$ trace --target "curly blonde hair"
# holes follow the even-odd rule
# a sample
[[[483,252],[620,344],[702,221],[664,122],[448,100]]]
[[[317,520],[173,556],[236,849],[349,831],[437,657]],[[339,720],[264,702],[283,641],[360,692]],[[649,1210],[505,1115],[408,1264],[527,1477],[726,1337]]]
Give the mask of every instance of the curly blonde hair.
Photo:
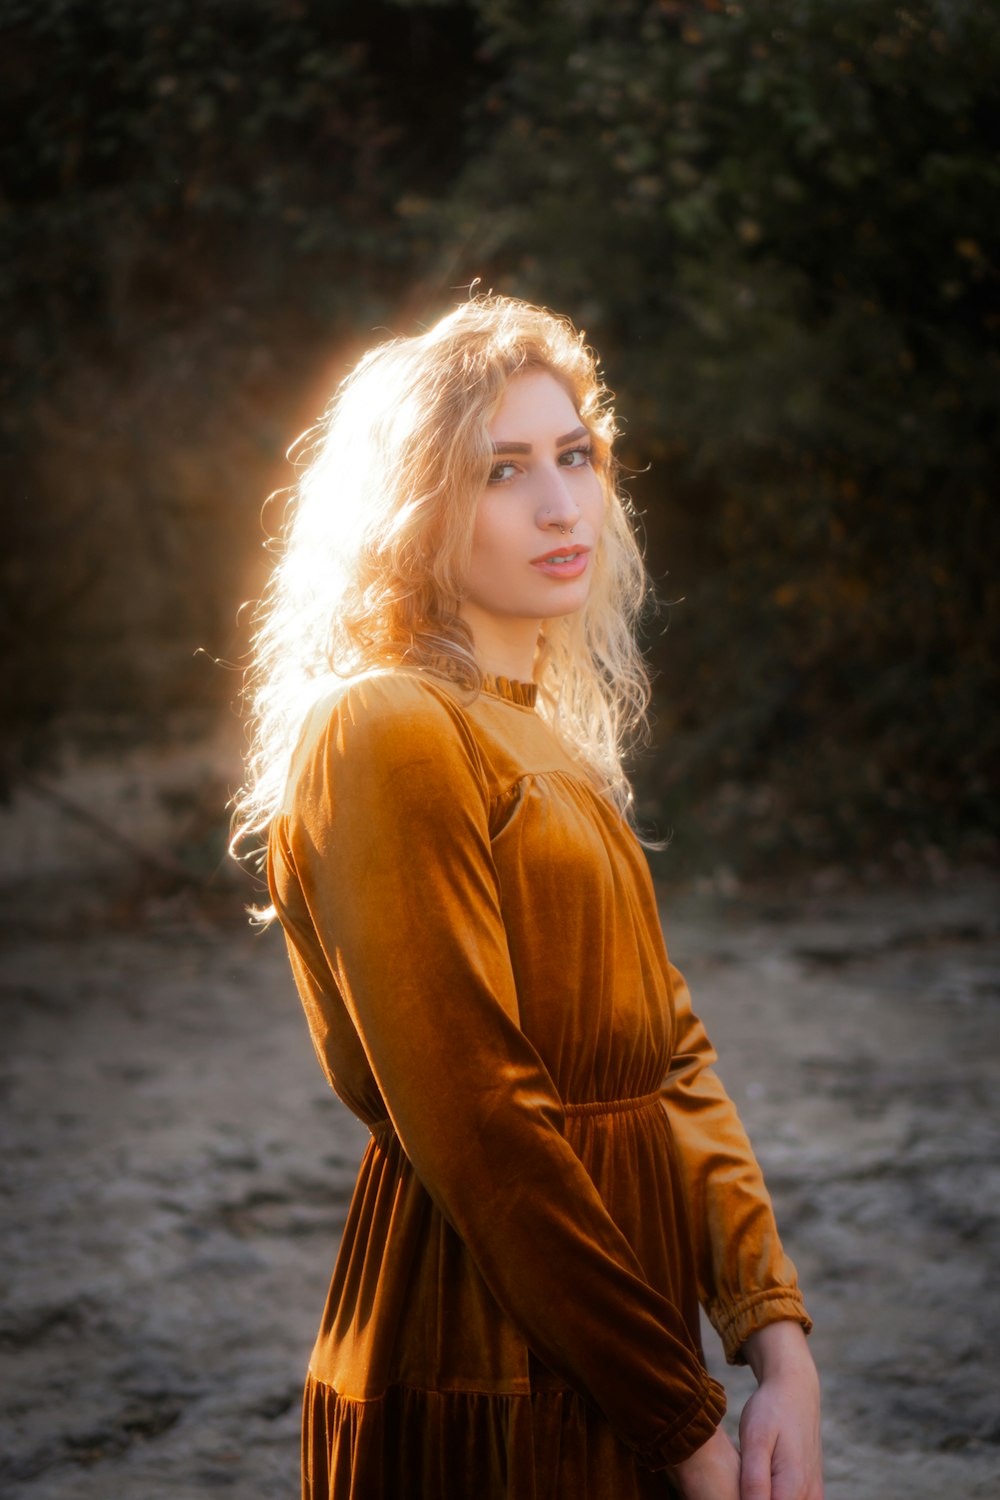
[[[538,709],[622,813],[629,813],[632,796],[622,757],[646,727],[649,681],[634,629],[651,590],[633,528],[631,502],[619,491],[612,447],[616,432],[613,410],[593,353],[568,319],[518,299],[491,294],[473,296],[419,336],[391,338],[365,355],[341,385],[312,436],[309,459],[289,502],[277,563],[256,615],[252,662],[245,685],[250,737],[245,786],[234,800],[234,851],[247,836],[265,831],[283,799],[295,745],[311,708],[332,684],[383,668],[443,675],[474,696],[483,684],[468,628],[458,613],[471,547],[476,504],[495,462],[487,426],[512,378],[526,370],[545,369],[564,386],[591,437],[594,465],[605,496],[605,518],[587,603],[574,614],[543,622],[535,664]]]

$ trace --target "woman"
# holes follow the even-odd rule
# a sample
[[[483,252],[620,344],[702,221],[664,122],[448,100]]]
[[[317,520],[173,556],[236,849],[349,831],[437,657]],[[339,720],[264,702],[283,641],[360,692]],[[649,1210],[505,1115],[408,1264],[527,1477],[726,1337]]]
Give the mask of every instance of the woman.
[[[256,741],[239,822],[269,832],[268,881],[319,1060],[335,1092],[371,1129],[307,1380],[302,1440],[305,1500],[638,1500],[677,1492],[691,1500],[819,1500],[818,1385],[804,1336],[810,1325],[746,1136],[711,1066],[714,1054],[664,946],[648,868],[630,824],[623,742],[641,726],[649,688],[632,632],[647,584],[612,460],[613,418],[591,354],[568,322],[511,298],[474,297],[418,338],[393,340],[369,353],[337,393],[302,482],[257,639]],[[742,1459],[719,1427],[725,1396],[705,1370],[697,1323],[700,1298],[732,1361],[749,1361],[760,1381],[741,1422]]]

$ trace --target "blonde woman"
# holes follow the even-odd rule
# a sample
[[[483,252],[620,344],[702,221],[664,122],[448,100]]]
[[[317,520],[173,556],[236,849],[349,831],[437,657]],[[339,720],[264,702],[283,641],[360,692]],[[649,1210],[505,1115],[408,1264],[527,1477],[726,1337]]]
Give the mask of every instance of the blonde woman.
[[[642,725],[649,687],[633,633],[647,583],[611,455],[615,423],[591,353],[568,321],[512,298],[474,297],[419,337],[394,339],[368,353],[335,396],[299,490],[257,634],[254,746],[237,824],[268,831],[268,882],[320,1063],[333,1089],[371,1130],[307,1378],[302,1435],[305,1500],[631,1500],[677,1493],[689,1500],[820,1500],[818,1384],[804,1335],[810,1324],[745,1132],[712,1067],[714,1054],[664,947],[648,867],[632,826],[623,750]],[[699,1299],[733,1361],[749,1361],[760,1382],[741,1419],[741,1454],[720,1430],[724,1392],[705,1370],[699,1336]]]

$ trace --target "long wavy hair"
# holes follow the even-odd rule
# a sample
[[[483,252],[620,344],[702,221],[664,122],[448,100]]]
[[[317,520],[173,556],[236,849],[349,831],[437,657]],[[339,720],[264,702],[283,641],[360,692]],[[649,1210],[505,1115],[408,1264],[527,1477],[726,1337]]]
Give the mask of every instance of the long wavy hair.
[[[419,336],[392,338],[367,353],[343,382],[309,440],[305,463],[290,500],[273,575],[254,616],[252,660],[244,685],[250,735],[245,784],[234,800],[233,851],[253,834],[263,835],[284,798],[295,747],[311,708],[335,685],[378,670],[406,670],[444,676],[473,698],[483,685],[469,629],[459,615],[477,502],[495,462],[487,426],[512,378],[528,370],[545,369],[564,386],[592,439],[593,463],[605,496],[605,514],[588,601],[577,613],[543,621],[534,670],[539,710],[618,809],[628,816],[633,798],[622,758],[645,729],[650,684],[634,631],[650,591],[627,497],[620,493],[612,447],[616,432],[614,414],[593,353],[569,320],[521,300],[495,295],[473,296]]]

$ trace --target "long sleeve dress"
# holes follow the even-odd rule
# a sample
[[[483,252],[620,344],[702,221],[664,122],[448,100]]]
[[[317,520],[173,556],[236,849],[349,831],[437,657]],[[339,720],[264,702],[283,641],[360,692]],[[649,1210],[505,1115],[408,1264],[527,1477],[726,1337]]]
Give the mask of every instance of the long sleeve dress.
[[[353,682],[327,706],[301,748],[286,805],[271,825],[268,878],[318,1058],[335,1092],[371,1130],[306,1381],[303,1428],[304,1500],[639,1500],[671,1493],[664,1470],[705,1443],[724,1413],[724,1393],[704,1368],[697,1311],[701,1300],[733,1361],[752,1330],[783,1317],[809,1325],[792,1265],[781,1249],[765,1185],[735,1110],[711,1068],[714,1056],[679,971],[668,961],[647,863],[633,834],[535,709],[536,685],[491,675],[474,701],[434,675],[384,671]]]

